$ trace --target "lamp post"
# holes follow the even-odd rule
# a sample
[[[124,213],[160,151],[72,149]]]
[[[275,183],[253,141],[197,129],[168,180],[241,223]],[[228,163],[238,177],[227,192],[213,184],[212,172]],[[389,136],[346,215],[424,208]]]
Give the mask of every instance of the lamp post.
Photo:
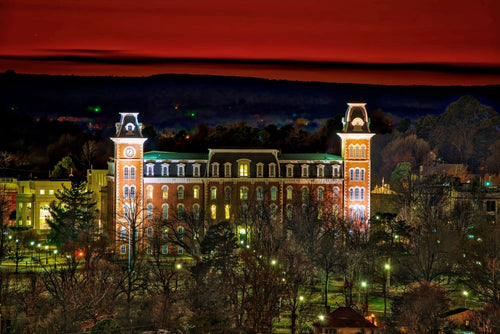
[[[389,281],[390,264],[389,263],[385,263],[387,264],[384,264],[384,270],[385,276],[383,281],[383,285],[384,305],[384,319],[387,315],[387,289],[389,285],[388,281]]]
[[[465,290],[462,292],[464,296],[464,307],[467,308],[467,303],[468,291]]]
[[[364,299],[363,306],[363,315],[367,314],[368,312],[368,300],[367,287],[368,285],[366,281],[362,281],[361,283],[361,287],[363,288]]]
[[[54,256],[54,269],[57,269],[57,255],[58,251],[56,248],[53,252]]]

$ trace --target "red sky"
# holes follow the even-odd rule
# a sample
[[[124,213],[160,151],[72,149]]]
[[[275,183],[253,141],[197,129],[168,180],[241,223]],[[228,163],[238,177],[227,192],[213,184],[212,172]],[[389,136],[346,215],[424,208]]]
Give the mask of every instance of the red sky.
[[[84,75],[148,75],[158,73],[194,73],[255,76],[281,79],[402,84],[500,84],[500,0],[285,0],[256,0],[252,1],[230,0],[44,0],[0,0],[0,71],[11,69],[21,73],[75,74]],[[392,64],[425,64],[408,68]],[[206,58],[220,61],[204,63]],[[245,60],[224,64],[226,60]],[[454,66],[442,68],[434,64]],[[357,63],[368,64],[358,68]],[[372,64],[390,64],[381,67]],[[350,63],[342,67],[337,63]],[[282,63],[278,61],[299,61]]]

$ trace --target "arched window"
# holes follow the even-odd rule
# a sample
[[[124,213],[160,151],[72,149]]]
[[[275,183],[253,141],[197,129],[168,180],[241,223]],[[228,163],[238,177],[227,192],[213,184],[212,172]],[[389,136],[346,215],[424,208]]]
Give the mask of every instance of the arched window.
[[[211,187],[211,199],[214,200],[217,198],[217,188],[215,187]]]
[[[240,187],[240,199],[245,200],[249,199],[248,198],[248,188],[246,187]]]
[[[200,193],[200,187],[198,186],[194,186],[193,189],[193,198],[195,199],[199,199]]]
[[[339,189],[338,187],[334,187],[333,190],[333,198],[338,198],[339,194]]]
[[[128,186],[124,186],[123,191],[123,196],[125,199],[129,198],[129,188]]]
[[[135,186],[131,186],[130,189],[130,198],[135,198],[135,192],[136,188]]]
[[[153,199],[153,189],[154,189],[152,185],[148,185],[146,189],[147,189],[147,199]]]
[[[271,189],[271,200],[276,200],[277,198],[277,188],[273,186]]]
[[[355,146],[356,158],[360,158],[360,149],[359,145],[357,145]]]
[[[162,185],[162,198],[164,199],[168,199],[168,188],[169,190],[168,186],[164,185],[163,187]]]
[[[360,191],[360,199],[363,200],[364,200],[364,188],[361,188]]]
[[[129,179],[129,167],[125,166],[127,167],[124,167],[124,179]]]
[[[352,169],[350,169],[350,180],[354,180],[354,170]]]
[[[136,169],[133,165],[130,169],[130,179],[135,179],[136,177]]]
[[[215,220],[217,217],[217,208],[215,204],[212,204],[210,208],[211,215],[211,219]]]
[[[257,200],[262,200],[263,198],[263,191],[262,187],[257,187]]]
[[[164,176],[168,176],[169,174],[169,164],[162,164],[161,167],[161,175]]]
[[[355,171],[355,175],[354,179],[357,180],[361,179],[360,178],[360,172],[359,168],[357,168],[353,171]]]
[[[318,200],[323,200],[324,194],[324,189],[323,187],[319,187],[317,193]]]
[[[200,206],[198,204],[194,204],[193,207],[193,217],[195,220],[199,219],[199,214],[200,208],[199,210]]]
[[[120,239],[124,240],[126,239],[127,231],[126,227],[121,227],[120,230]]]
[[[289,200],[293,198],[293,188],[292,186],[288,186],[287,189],[287,199],[289,199]]]
[[[286,207],[286,214],[288,219],[291,220],[293,217],[293,212],[292,205],[288,204]]]
[[[147,203],[147,219],[152,219],[153,217],[153,204],[149,203],[148,205]]]
[[[354,158],[354,145],[350,144],[352,145],[349,145],[349,150],[348,148],[349,154],[348,153],[349,157],[350,158]]]
[[[302,190],[302,200],[307,200],[308,196],[308,193],[309,191],[307,187],[303,187]]]
[[[226,202],[230,202],[231,198],[231,187],[227,186],[227,188],[226,186],[224,190],[225,196],[225,200]]]
[[[225,212],[225,219],[229,220],[230,218],[230,204],[225,204],[225,208],[224,206]]]
[[[364,181],[365,179],[365,169],[361,169],[361,175],[360,180]]]
[[[178,234],[177,235],[179,240],[183,240],[184,228],[181,226],[180,226],[177,231]]]
[[[361,145],[361,157],[364,158],[366,157],[366,147],[365,145]]]
[[[184,205],[182,204],[178,204],[178,219],[183,219],[184,217]]]
[[[349,196],[350,200],[353,200],[354,198],[354,190],[355,189],[351,188],[349,190]]]
[[[354,198],[355,200],[359,200],[359,188],[355,188],[354,191]]]
[[[152,236],[153,238],[153,227],[148,227],[147,230],[147,237],[151,238]]]
[[[168,219],[168,204],[163,204],[162,207],[162,218],[166,220]]]
[[[184,188],[183,186],[179,186],[178,189],[178,199],[184,199]]]

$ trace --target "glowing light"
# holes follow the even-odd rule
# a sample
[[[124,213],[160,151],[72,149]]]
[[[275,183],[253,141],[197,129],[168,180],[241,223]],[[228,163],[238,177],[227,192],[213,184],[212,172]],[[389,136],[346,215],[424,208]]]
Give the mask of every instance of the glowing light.
[[[182,265],[181,267],[181,264],[177,264],[176,267],[177,269],[181,269]]]
[[[324,321],[325,317],[324,315],[319,315],[319,317],[320,321]]]
[[[276,265],[276,260],[272,260],[271,263],[272,265]]]

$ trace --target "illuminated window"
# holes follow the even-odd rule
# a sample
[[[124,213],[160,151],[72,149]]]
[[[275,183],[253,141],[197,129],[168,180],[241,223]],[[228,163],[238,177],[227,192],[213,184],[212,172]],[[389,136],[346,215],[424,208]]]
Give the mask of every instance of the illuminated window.
[[[263,198],[263,191],[262,187],[257,187],[257,200],[262,200]]]
[[[351,188],[349,190],[349,196],[350,200],[353,200],[354,198],[354,190],[355,189]]]
[[[292,178],[293,176],[293,165],[290,164],[286,166],[286,177],[288,178]]]
[[[178,246],[178,254],[181,255],[183,254],[183,248],[180,246]]]
[[[45,194],[45,190],[44,189],[40,189],[40,195],[44,195]]]
[[[360,188],[360,199],[363,200],[364,200],[364,188]]]
[[[217,195],[217,188],[215,187],[211,187],[211,199],[214,200],[216,199]]]
[[[239,177],[248,177],[249,175],[249,167],[250,161],[246,159],[240,159],[239,161],[238,159],[239,168],[238,166],[239,173]]]
[[[219,163],[212,163],[212,176],[215,177],[219,177]]]
[[[152,219],[153,217],[153,206],[150,202],[147,206],[147,219]]]
[[[333,198],[338,198],[340,189],[338,187],[334,187],[333,190]]]
[[[161,175],[164,176],[169,176],[169,164],[164,163],[164,164],[160,165],[162,166],[161,171]]]
[[[240,190],[240,199],[245,200],[249,199],[248,198],[248,188],[246,187],[241,187]]]
[[[263,163],[257,163],[256,168],[257,166],[257,177],[263,177],[263,171],[264,167]]]
[[[366,156],[366,147],[365,145],[361,145],[361,158],[365,158]]]
[[[162,185],[162,198],[164,199],[168,199],[168,188],[169,190],[168,186],[164,185],[163,187]]]
[[[136,188],[135,186],[131,186],[130,189],[130,198],[133,198],[131,199],[135,198],[135,192]]]
[[[152,185],[148,185],[146,189],[147,193],[147,199],[153,199],[153,187]]]
[[[277,189],[276,187],[272,187],[271,190],[271,200],[276,200],[277,198]]]
[[[185,176],[185,164],[181,163],[177,165],[177,175],[179,176],[183,176],[181,177]]]
[[[320,206],[318,206],[317,209],[317,218],[318,220],[322,219],[323,215],[323,208]]]
[[[135,179],[136,177],[136,169],[133,165],[130,169],[130,179]]]
[[[217,208],[215,204],[212,204],[210,208],[211,215],[211,219],[215,220],[217,216]]]
[[[48,191],[49,195],[53,195],[54,194],[54,190],[51,189]]]
[[[350,158],[354,158],[354,145],[350,144],[352,145],[349,145],[349,150],[348,148],[349,154],[348,153],[349,157]]]
[[[319,187],[317,192],[318,200],[323,200],[324,194],[324,189],[323,187]]]
[[[269,163],[269,177],[272,178],[276,177],[276,165],[275,163],[271,163],[270,165]]]
[[[182,226],[178,228],[177,232],[177,236],[179,240],[183,240],[184,229]]]
[[[354,180],[354,169],[350,169],[349,172],[350,170],[350,180]]]
[[[179,186],[178,189],[178,199],[184,199],[184,188],[183,186]]]
[[[121,246],[120,247],[120,253],[122,254],[126,254],[126,247],[127,246],[123,245]]]
[[[199,199],[200,193],[200,187],[198,186],[194,186],[193,189],[193,195],[194,199]]]
[[[317,168],[317,177],[319,178],[323,178],[324,176],[324,165],[318,165]]]
[[[167,254],[168,252],[168,245],[162,245],[162,254]]]
[[[225,219],[230,219],[230,206],[229,204],[225,204]]]
[[[232,177],[231,176],[231,163],[225,163],[224,166],[224,176],[228,178]]]
[[[168,204],[163,204],[162,207],[162,218],[165,220],[169,219],[168,218]]]
[[[301,177],[309,177],[309,166],[305,164],[301,165]]]
[[[129,179],[129,167],[124,167],[124,179]]]
[[[359,168],[356,168],[354,171],[354,175],[355,173],[354,178],[355,180],[359,180],[360,178],[360,172]]]
[[[200,175],[200,165],[199,163],[195,163],[194,165],[193,163],[193,176],[195,177],[199,177]]]
[[[288,186],[287,189],[287,199],[291,200],[293,197],[293,188],[292,186]]]

